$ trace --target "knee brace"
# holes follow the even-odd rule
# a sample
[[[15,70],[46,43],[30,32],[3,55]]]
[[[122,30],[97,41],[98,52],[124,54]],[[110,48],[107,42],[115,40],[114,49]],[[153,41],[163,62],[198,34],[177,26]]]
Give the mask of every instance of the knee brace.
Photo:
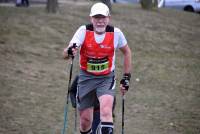
[[[80,132],[80,134],[92,134],[92,129],[87,130],[89,131],[84,132]]]
[[[109,134],[113,134],[113,129],[114,127],[112,122],[101,122],[101,126],[99,131],[101,132],[98,133],[97,131],[97,134]]]

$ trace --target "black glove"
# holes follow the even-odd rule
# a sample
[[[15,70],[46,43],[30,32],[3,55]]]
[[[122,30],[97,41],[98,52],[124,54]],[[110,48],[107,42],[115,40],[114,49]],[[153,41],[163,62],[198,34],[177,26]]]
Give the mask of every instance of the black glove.
[[[73,57],[74,56],[73,53],[72,49],[78,48],[77,47],[76,43],[73,43],[73,45],[69,47],[67,51],[68,55]]]
[[[123,76],[123,77],[120,82],[121,85],[122,83],[122,85],[125,89],[126,90],[128,91],[129,87],[129,86],[131,75],[130,73],[125,73]]]

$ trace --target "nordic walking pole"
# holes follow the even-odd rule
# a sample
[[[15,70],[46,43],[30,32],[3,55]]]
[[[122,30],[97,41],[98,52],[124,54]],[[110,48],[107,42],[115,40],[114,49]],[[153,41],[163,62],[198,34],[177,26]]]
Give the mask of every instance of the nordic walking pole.
[[[124,107],[125,103],[125,95],[123,93],[122,98],[122,127],[121,134],[124,134],[124,117],[125,107],[124,109],[125,105]]]
[[[130,78],[131,78],[131,74],[129,73],[125,73],[123,76],[122,80],[120,81],[120,85],[121,83],[124,88],[123,90],[128,91]],[[124,134],[124,120],[125,106],[125,92],[122,92],[122,129],[121,134]]]
[[[68,107],[69,97],[69,93],[71,86],[71,80],[72,76],[73,64],[74,57],[72,54],[71,58],[70,69],[69,81],[68,84],[68,88],[66,100],[64,111],[64,124],[62,134],[65,134],[66,129],[67,125],[67,117]],[[76,44],[74,43],[72,47],[76,48]]]
[[[70,73],[69,77],[68,88],[66,100],[64,111],[64,124],[62,134],[65,134],[66,129],[67,125],[67,117],[68,107],[69,97],[69,93],[71,85],[72,71],[73,67],[73,63],[74,57],[71,58],[70,69]]]

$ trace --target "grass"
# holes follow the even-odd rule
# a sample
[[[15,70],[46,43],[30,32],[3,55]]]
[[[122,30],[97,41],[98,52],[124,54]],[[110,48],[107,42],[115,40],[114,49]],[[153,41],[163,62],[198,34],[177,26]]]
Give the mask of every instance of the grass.
[[[125,122],[125,133],[130,134],[198,134],[200,130],[200,108],[199,104],[200,100],[200,86],[199,82],[200,76],[200,51],[199,42],[200,28],[199,15],[180,11],[166,9],[162,9],[151,11],[142,10],[139,5],[126,5],[114,4],[111,23],[121,29],[127,37],[128,43],[133,53],[133,66],[131,84],[130,90],[126,97]],[[0,123],[0,133],[13,134],[53,134],[59,134],[63,126],[63,114],[69,71],[69,62],[62,60],[62,51],[69,41],[78,27],[83,24],[88,24],[88,19],[89,9],[92,3],[89,2],[81,4],[77,3],[75,4],[70,3],[61,5],[58,13],[54,14],[49,14],[45,12],[45,7],[16,8],[14,7],[0,7],[0,60],[1,64],[0,69]],[[115,130],[117,134],[120,133],[121,123],[121,99],[118,88],[120,79],[122,75],[122,58],[117,51],[116,71],[117,87],[117,98]],[[69,133],[73,131],[74,116],[72,107],[69,111]],[[78,70],[78,59],[75,60],[74,75]],[[140,81],[135,81],[138,77]]]

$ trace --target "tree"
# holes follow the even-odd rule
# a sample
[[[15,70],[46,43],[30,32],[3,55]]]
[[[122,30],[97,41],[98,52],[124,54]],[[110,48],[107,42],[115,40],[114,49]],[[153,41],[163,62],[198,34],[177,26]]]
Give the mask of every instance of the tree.
[[[140,0],[141,5],[143,9],[150,9],[157,8],[158,4],[158,0]]]
[[[110,11],[112,10],[111,1],[109,0],[101,0],[101,2],[105,4],[109,7]]]
[[[46,6],[47,12],[52,13],[56,13],[58,9],[58,0],[47,0],[47,5]]]

